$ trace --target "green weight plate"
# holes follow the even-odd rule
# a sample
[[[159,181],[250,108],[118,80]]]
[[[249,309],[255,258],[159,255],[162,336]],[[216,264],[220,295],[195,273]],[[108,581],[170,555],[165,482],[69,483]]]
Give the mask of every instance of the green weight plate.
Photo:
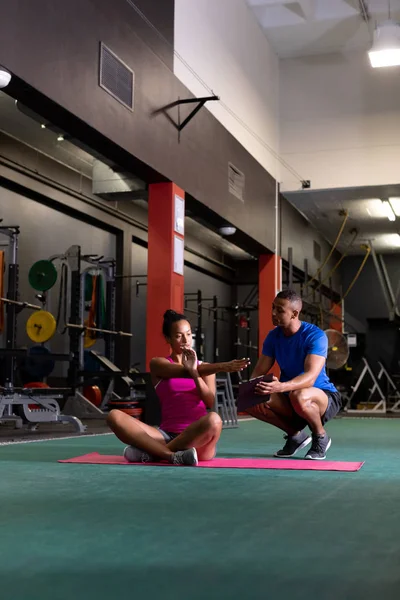
[[[32,288],[38,291],[46,291],[53,287],[57,280],[57,271],[54,265],[51,261],[45,260],[40,260],[32,265],[29,272],[29,282]]]

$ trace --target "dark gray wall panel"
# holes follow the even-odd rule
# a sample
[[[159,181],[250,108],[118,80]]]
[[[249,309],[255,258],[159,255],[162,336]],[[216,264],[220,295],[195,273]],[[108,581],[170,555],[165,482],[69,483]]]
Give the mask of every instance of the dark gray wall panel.
[[[179,143],[177,132],[163,114],[152,117],[154,111],[180,98],[190,97],[190,93],[177,79],[162,59],[153,52],[152,40],[138,20],[138,16],[126,0],[110,0],[55,2],[51,0],[40,0],[40,8],[29,0],[16,0],[8,5],[0,24],[0,52],[3,64],[19,78],[55,102],[50,119],[72,127],[71,114],[141,161],[140,165],[151,166],[153,180],[167,178],[177,183],[190,195],[252,237],[265,247],[271,249],[274,243],[273,224],[275,184],[273,179],[206,109],[202,109],[183,131]],[[104,43],[135,71],[135,109],[133,114],[98,86],[98,57],[100,40]],[[246,176],[245,203],[228,193],[228,165],[230,161]],[[170,22],[173,4],[153,1],[142,5],[153,6],[161,22]],[[104,142],[103,152],[115,159],[116,148]],[[23,94],[17,82],[9,87],[17,96]],[[76,127],[76,137],[83,136],[84,126]],[[34,108],[44,110],[42,100]],[[176,119],[178,114],[175,108],[170,114]],[[32,100],[27,92],[26,102]],[[184,107],[182,118],[188,113]],[[129,161],[133,170],[134,159]]]

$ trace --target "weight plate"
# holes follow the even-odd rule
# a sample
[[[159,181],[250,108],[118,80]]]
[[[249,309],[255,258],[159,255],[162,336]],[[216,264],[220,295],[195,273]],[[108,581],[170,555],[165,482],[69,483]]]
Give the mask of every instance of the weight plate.
[[[54,265],[51,261],[45,260],[40,260],[33,264],[29,272],[29,282],[32,288],[38,291],[46,291],[53,287],[57,280],[57,271]]]
[[[83,396],[93,404],[97,407],[100,407],[102,400],[102,396],[100,388],[98,386],[92,385],[94,386],[85,386],[83,389]]]
[[[41,310],[33,313],[28,319],[26,325],[26,330],[27,334],[31,340],[37,343],[43,343],[48,341],[55,335],[57,327],[55,318],[50,312]]]
[[[28,355],[22,366],[23,370],[32,377],[39,380],[49,376],[54,369],[55,363],[51,357],[47,358],[37,358],[35,361],[35,356],[39,355],[44,356],[51,354],[49,350],[43,346],[35,346],[29,349]]]

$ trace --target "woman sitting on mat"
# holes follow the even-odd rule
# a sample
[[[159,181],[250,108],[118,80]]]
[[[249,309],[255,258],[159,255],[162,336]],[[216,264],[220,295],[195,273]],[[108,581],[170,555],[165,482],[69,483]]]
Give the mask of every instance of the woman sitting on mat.
[[[182,314],[167,310],[164,316],[162,332],[173,350],[168,358],[153,358],[150,363],[151,378],[160,402],[162,419],[160,429],[141,422],[118,410],[113,410],[109,413],[107,421],[110,428],[123,443],[129,444],[124,451],[125,458],[130,462],[149,462],[166,461],[174,464],[196,466],[199,460],[210,460],[214,458],[223,423],[216,412],[206,412],[214,407],[216,388],[215,373],[220,372],[237,372],[247,367],[249,363],[248,358],[218,364],[200,363],[192,347],[192,334],[190,324]]]

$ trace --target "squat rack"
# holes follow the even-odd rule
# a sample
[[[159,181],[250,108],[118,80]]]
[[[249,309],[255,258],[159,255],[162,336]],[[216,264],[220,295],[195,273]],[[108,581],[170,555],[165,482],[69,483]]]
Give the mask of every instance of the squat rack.
[[[50,388],[46,389],[20,388],[15,385],[17,359],[25,359],[28,355],[28,350],[16,348],[17,342],[17,315],[24,307],[39,308],[26,302],[20,302],[18,292],[19,280],[18,247],[19,226],[0,226],[0,234],[8,236],[8,267],[7,296],[4,301],[6,308],[5,336],[6,342],[4,349],[0,349],[0,354],[5,358],[4,385],[0,390],[0,421],[14,421],[15,427],[20,428],[23,424],[23,417],[27,421],[36,425],[41,422],[70,423],[82,434],[86,428],[76,416],[62,414],[57,400],[61,399],[73,391],[68,388]],[[71,361],[70,355],[48,353],[44,356],[38,355],[31,359],[37,361],[50,359]]]

